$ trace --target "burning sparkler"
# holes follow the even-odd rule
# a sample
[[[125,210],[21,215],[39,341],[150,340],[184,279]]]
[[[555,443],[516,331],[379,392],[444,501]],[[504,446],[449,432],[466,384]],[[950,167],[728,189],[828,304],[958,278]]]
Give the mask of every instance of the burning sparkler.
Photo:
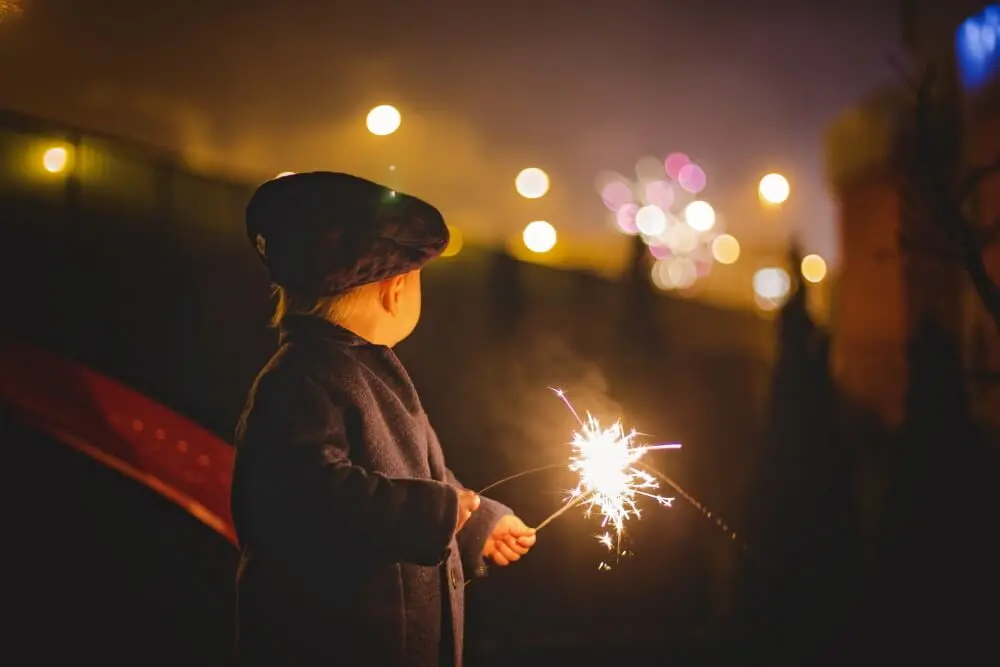
[[[638,504],[639,497],[651,498],[662,506],[670,507],[674,499],[654,494],[660,485],[653,475],[636,467],[640,459],[650,450],[680,448],[681,444],[667,444],[640,446],[633,443],[638,434],[635,430],[625,432],[620,421],[607,428],[602,428],[598,420],[588,413],[585,421],[580,417],[562,390],[553,389],[580,424],[580,430],[574,433],[572,443],[573,453],[570,458],[569,470],[579,474],[579,483],[570,493],[570,498],[566,504],[536,527],[540,529],[571,508],[582,505],[588,518],[596,511],[601,515],[603,533],[596,538],[610,550],[620,555],[625,522],[631,518],[640,518],[641,514]]]
[[[636,445],[632,442],[639,434],[635,430],[625,433],[620,420],[608,428],[602,428],[597,420],[588,413],[586,421],[580,417],[561,389],[553,389],[580,424],[580,431],[573,433],[572,452],[568,469],[579,474],[579,481],[564,505],[536,526],[536,532],[574,507],[584,505],[588,518],[596,510],[601,514],[604,532],[595,537],[618,556],[622,555],[621,544],[625,522],[631,518],[641,518],[637,503],[640,496],[656,500],[661,506],[672,507],[673,498],[653,494],[659,487],[657,478],[666,483],[735,541],[738,536],[721,518],[717,517],[671,478],[640,460],[648,451],[660,449],[679,449],[681,444]],[[541,466],[520,472],[496,481],[481,489],[481,493],[521,477],[559,468],[566,468],[564,463]],[[745,543],[739,543],[744,552],[753,555]],[[601,563],[599,569],[611,569],[607,563]]]

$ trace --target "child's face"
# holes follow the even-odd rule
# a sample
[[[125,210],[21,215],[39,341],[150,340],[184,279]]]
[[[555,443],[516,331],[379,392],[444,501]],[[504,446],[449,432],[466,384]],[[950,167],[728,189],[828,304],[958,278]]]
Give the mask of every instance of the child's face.
[[[419,269],[391,279],[391,304],[387,310],[392,317],[392,336],[396,342],[402,341],[413,332],[420,318],[421,312],[422,298]]]

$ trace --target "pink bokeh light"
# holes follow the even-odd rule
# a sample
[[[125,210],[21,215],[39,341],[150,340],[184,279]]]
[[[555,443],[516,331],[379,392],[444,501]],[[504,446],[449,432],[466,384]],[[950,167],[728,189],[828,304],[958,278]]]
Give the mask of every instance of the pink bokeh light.
[[[664,260],[673,256],[673,254],[669,247],[661,243],[655,241],[648,244],[648,248],[651,254],[655,259]]]
[[[692,194],[698,194],[707,186],[707,178],[703,170],[698,166],[690,162],[679,170],[677,180],[681,187],[686,191]]]
[[[622,205],[618,208],[615,214],[615,219],[617,227],[624,233],[633,235],[638,234],[639,231],[635,221],[636,215],[640,207],[637,204],[629,202]]]
[[[691,163],[690,159],[685,153],[675,152],[668,155],[665,160],[664,164],[667,175],[674,180],[678,180],[682,169]]]
[[[645,186],[645,197],[646,203],[657,206],[664,211],[669,211],[674,202],[674,190],[670,183],[663,181],[652,181]]]
[[[623,206],[634,202],[634,196],[631,188],[627,183],[620,181],[612,181],[603,187],[601,191],[601,197],[606,207],[612,211],[617,211]]]

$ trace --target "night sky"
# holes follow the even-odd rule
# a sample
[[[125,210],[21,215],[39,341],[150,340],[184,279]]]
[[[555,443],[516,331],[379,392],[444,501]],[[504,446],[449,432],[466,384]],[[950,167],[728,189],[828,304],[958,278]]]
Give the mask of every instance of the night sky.
[[[683,150],[705,168],[710,183],[704,194],[744,245],[744,258],[717,278],[749,288],[747,271],[781,255],[780,242],[790,228],[800,230],[806,247],[836,262],[835,214],[824,184],[822,134],[829,121],[871,87],[892,77],[886,55],[897,50],[898,30],[895,1],[774,0],[769,2],[638,0],[587,3],[564,0],[437,0],[433,2],[255,1],[5,0],[6,17],[0,24],[0,106],[104,130],[183,151],[194,164],[260,181],[284,170],[329,169],[351,171],[431,199],[471,240],[498,241],[516,234],[530,219],[548,219],[585,260],[606,267],[620,263],[624,246],[596,192],[594,178],[605,169],[632,176],[637,159]],[[792,181],[793,197],[779,214],[762,212],[756,198],[756,181],[767,171],[783,171]],[[551,194],[534,202],[517,197],[512,179],[525,166],[541,166],[553,177]],[[379,103],[392,103],[402,111],[403,127],[391,137],[375,138],[364,130],[367,110]],[[600,242],[604,257],[585,248]]]

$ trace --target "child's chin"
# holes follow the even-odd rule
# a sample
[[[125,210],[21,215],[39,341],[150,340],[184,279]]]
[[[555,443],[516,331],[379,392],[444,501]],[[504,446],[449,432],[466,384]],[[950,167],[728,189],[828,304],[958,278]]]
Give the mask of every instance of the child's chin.
[[[394,337],[396,341],[389,346],[392,347],[402,342],[412,334],[416,327],[416,322],[411,326],[405,327],[396,332]]]

